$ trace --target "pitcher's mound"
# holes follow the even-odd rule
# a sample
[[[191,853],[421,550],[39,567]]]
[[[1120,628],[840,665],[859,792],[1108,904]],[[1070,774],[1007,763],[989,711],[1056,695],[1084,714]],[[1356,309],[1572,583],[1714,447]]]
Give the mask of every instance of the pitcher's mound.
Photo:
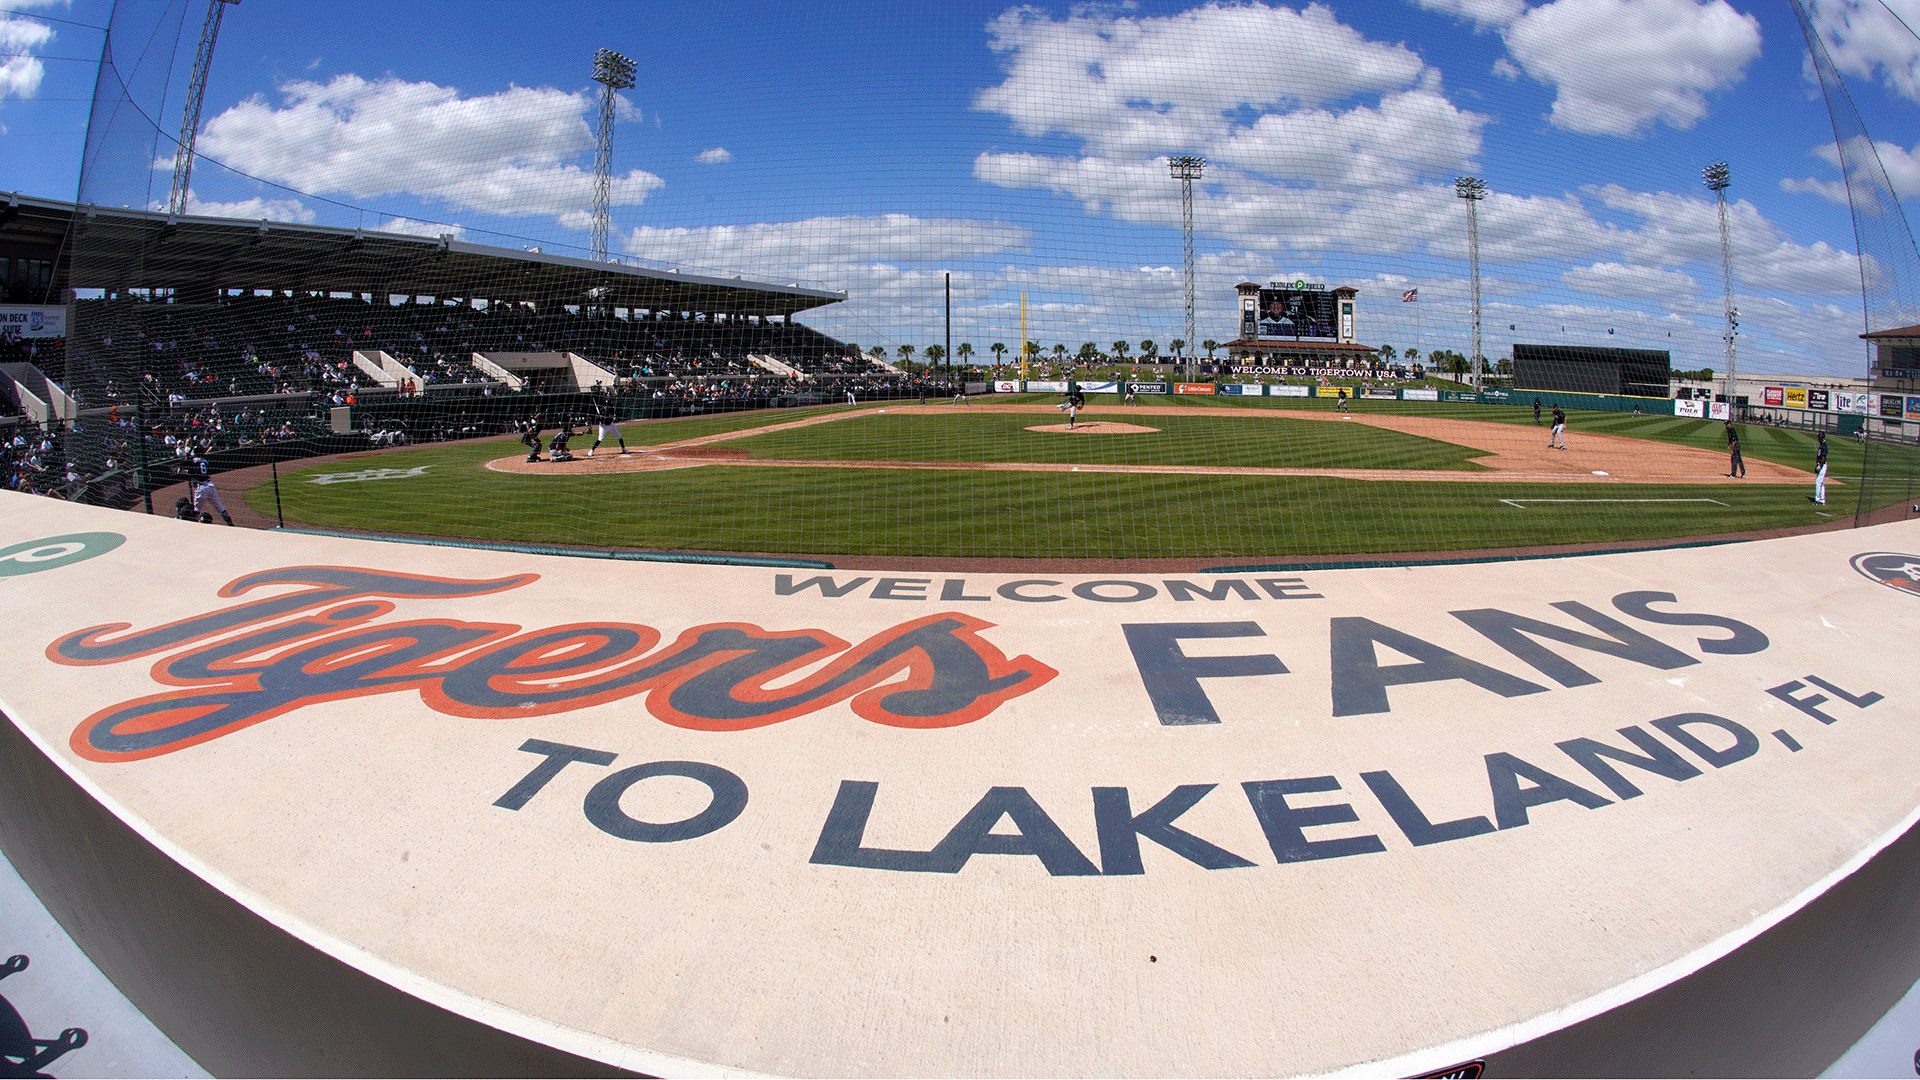
[[[1090,434],[1130,434],[1159,432],[1158,428],[1119,422],[1095,421],[1086,421],[1069,426],[1065,424],[1029,426],[1026,430],[1045,433]]]

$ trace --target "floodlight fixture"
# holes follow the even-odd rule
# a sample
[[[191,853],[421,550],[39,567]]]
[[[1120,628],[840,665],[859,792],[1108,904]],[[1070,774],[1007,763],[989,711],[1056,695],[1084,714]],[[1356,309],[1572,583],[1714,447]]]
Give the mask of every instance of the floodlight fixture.
[[[627,89],[634,85],[637,67],[633,60],[613,50],[599,48],[595,55],[592,79],[614,89]]]
[[[1192,188],[1193,181],[1201,178],[1207,163],[1204,157],[1187,155],[1169,156],[1170,176],[1182,182],[1182,220],[1185,262],[1184,267],[1184,326],[1188,352],[1187,379],[1193,379],[1191,344],[1195,338],[1195,318],[1196,312]]]
[[[603,48],[596,51],[591,79],[602,84],[595,167],[590,239],[591,259],[606,262],[610,223],[611,162],[613,130],[617,108],[616,91],[632,87],[635,83],[636,65],[631,59],[615,51]]]
[[[1738,324],[1738,312],[1735,305],[1730,240],[1725,191],[1730,185],[1729,165],[1723,160],[1711,164],[1703,170],[1703,181],[1706,187],[1715,193],[1723,258],[1724,304],[1727,323],[1725,338],[1727,371],[1726,390],[1729,420],[1735,419],[1737,380],[1736,344]]]
[[[1481,387],[1484,363],[1482,352],[1482,308],[1480,263],[1478,246],[1477,203],[1486,197],[1487,186],[1484,180],[1471,176],[1456,177],[1456,196],[1466,201],[1468,213],[1468,255],[1469,259],[1472,325],[1471,381],[1477,392]]]

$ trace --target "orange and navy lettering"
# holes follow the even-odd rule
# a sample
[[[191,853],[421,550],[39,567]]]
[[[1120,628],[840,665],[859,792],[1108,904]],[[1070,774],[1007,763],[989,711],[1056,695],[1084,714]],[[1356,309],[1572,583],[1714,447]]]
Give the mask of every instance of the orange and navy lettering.
[[[293,567],[242,576],[219,590],[228,599],[269,586],[302,587],[134,633],[128,623],[94,627],[64,635],[46,648],[49,659],[65,665],[102,665],[162,654],[151,670],[155,682],[175,689],[103,708],[80,723],[69,740],[76,754],[95,761],[132,761],[182,750],[314,703],[412,690],[435,712],[474,719],[550,715],[643,695],[647,711],[665,723],[697,731],[738,731],[779,723],[844,701],[865,721],[910,729],[967,724],[1056,677],[1057,671],[1027,655],[1009,659],[980,635],[993,623],[959,613],[940,613],[902,623],[854,645],[819,629],[771,631],[746,623],[716,623],[687,628],[668,646],[653,627],[624,623],[569,624],[525,631],[517,624],[438,619],[385,620],[404,600],[473,597],[519,588],[538,579],[533,573],[491,580],[457,580],[346,567]]]

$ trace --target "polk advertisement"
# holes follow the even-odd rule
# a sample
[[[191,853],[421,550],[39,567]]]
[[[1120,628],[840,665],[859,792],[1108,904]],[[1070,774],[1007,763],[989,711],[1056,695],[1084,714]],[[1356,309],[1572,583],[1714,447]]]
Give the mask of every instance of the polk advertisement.
[[[1221,565],[1202,572],[1000,573],[682,565],[565,558],[222,529],[0,492],[0,617],[9,626],[0,707],[44,755],[144,836],[290,934],[457,1013],[640,1072],[853,1074],[1417,1074],[1486,1054],[1596,1014],[1703,967],[1790,914],[1914,823],[1920,669],[1861,646],[1920,618],[1920,532],[1901,524],[1740,544],[1491,564],[1290,571]]]

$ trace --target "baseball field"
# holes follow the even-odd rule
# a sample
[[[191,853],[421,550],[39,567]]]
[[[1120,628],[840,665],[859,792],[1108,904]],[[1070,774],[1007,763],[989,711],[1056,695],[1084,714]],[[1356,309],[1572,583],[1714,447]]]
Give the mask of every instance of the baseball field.
[[[1727,535],[1803,527],[1853,516],[1861,507],[1863,449],[1855,439],[1832,437],[1827,505],[1813,503],[1814,438],[1809,432],[1741,424],[1747,476],[1731,479],[1724,427],[1719,421],[1599,412],[1570,414],[1564,450],[1547,448],[1548,432],[1522,407],[1366,401],[1344,415],[1325,402],[1266,399],[1092,406],[1072,425],[1047,397],[1000,395],[969,403],[840,405],[626,424],[627,455],[609,440],[589,459],[592,429],[573,438],[574,462],[529,461],[513,436],[399,448],[282,467],[276,482],[254,470],[237,482],[251,511],[285,524],[486,541],[640,549],[840,556],[1259,559],[1492,550]],[[1895,504],[1911,493],[1920,464],[1911,448],[1874,448],[1874,503]]]

